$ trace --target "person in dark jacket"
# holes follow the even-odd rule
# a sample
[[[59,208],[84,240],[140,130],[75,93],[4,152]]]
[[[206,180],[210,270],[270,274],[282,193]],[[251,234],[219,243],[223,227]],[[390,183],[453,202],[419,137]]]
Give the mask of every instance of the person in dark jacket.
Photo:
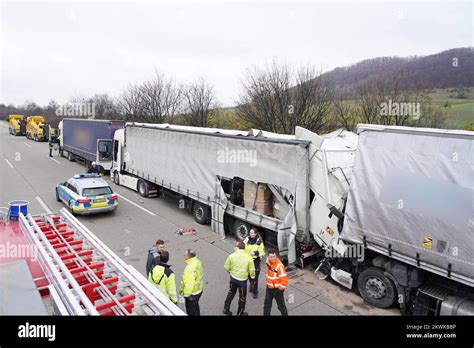
[[[164,251],[165,251],[165,244],[163,240],[160,239],[156,241],[155,245],[148,250],[148,253],[146,267],[146,274],[148,275],[151,271],[154,265],[160,263],[160,259],[161,257],[160,253]]]
[[[105,170],[101,165],[97,165],[96,162],[92,162],[91,166],[88,168],[87,173],[90,174],[96,174],[103,175],[105,174]]]

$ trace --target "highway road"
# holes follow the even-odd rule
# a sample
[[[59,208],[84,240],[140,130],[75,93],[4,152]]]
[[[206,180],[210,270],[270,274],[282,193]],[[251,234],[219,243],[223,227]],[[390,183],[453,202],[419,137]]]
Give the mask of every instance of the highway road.
[[[185,249],[193,248],[203,263],[205,272],[205,287],[200,303],[202,315],[222,315],[223,305],[228,289],[229,277],[223,267],[226,258],[233,250],[234,239],[230,236],[224,239],[211,231],[210,227],[197,224],[189,212],[180,210],[174,198],[143,198],[136,193],[126,188],[116,186],[110,179],[106,177],[114,191],[119,194],[120,205],[115,213],[109,214],[78,217],[87,227],[115,252],[144,275],[147,251],[157,239],[163,239],[170,254],[170,263],[175,273],[178,286],[184,266],[183,254]],[[55,185],[86,169],[83,165],[60,157],[56,153],[54,158],[48,158],[48,144],[35,142],[22,137],[16,137],[8,134],[8,123],[1,121],[0,126],[0,206],[6,207],[9,201],[23,199],[30,201],[29,212],[35,214],[59,210],[64,205],[55,200]],[[298,269],[289,273],[290,279],[285,295],[290,315],[399,315],[399,309],[381,310],[368,305],[356,294],[328,280],[320,280],[313,274],[314,269],[310,268],[302,270]],[[251,315],[261,315],[263,311],[263,303],[265,287],[264,272],[260,276],[259,296],[256,300],[248,296],[246,311]],[[175,233],[178,228],[196,228],[196,235],[179,236]],[[237,295],[232,303],[231,312],[237,312]],[[279,315],[275,303],[271,314]],[[180,307],[184,309],[184,303],[179,303]]]

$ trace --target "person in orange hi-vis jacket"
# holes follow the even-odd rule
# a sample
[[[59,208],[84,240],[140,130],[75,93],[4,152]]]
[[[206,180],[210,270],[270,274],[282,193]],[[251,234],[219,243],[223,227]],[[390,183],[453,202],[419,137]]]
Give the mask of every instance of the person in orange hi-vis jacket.
[[[285,304],[284,291],[288,283],[288,278],[286,274],[286,270],[283,264],[278,258],[274,249],[268,250],[268,255],[266,263],[266,283],[267,285],[264,303],[264,315],[269,316],[271,312],[272,302],[275,298],[279,310],[283,316],[287,316],[288,312]]]

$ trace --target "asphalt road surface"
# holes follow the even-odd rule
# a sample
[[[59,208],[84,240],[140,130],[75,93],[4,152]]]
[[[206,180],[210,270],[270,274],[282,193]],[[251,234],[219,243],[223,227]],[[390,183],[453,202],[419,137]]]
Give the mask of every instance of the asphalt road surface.
[[[119,194],[120,205],[115,213],[109,214],[86,216],[77,218],[124,260],[145,275],[147,251],[157,239],[163,239],[170,254],[170,263],[175,273],[178,287],[184,267],[183,253],[185,249],[193,248],[203,263],[205,274],[205,288],[200,301],[201,313],[205,315],[222,315],[223,305],[228,289],[229,277],[223,267],[226,258],[233,250],[234,239],[230,235],[223,239],[212,231],[209,226],[203,226],[196,223],[191,214],[178,208],[176,200],[169,197],[161,198],[143,198],[136,193],[124,187],[116,186],[107,176],[106,178],[115,192]],[[21,199],[29,201],[29,213],[36,214],[60,210],[64,205],[55,200],[55,185],[59,182],[63,182],[75,174],[84,172],[85,168],[81,163],[71,162],[55,153],[53,158],[48,158],[48,144],[34,142],[23,137],[16,137],[8,134],[8,123],[0,121],[0,207],[6,207],[9,201]],[[400,315],[399,310],[395,309],[383,310],[375,308],[367,304],[356,294],[329,280],[319,280],[310,267],[302,270],[298,269],[289,273],[290,281],[285,293],[289,315]],[[264,273],[260,274],[259,297],[255,299],[248,295],[246,311],[251,315],[262,315],[265,288]],[[178,228],[196,228],[197,234],[180,236],[175,233]],[[232,313],[237,312],[237,294],[231,306]],[[279,315],[275,302],[272,309],[272,315]],[[180,307],[184,309],[184,303],[179,303]]]

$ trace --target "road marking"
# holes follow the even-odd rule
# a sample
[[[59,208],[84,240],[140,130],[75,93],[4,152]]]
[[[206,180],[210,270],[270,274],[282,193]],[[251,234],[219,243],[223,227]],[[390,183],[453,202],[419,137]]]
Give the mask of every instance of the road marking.
[[[5,158],[6,163],[13,169],[14,167],[13,166],[8,159]]]
[[[32,146],[30,144],[26,143],[23,144],[30,148],[32,148]]]
[[[43,200],[38,196],[35,197],[36,199],[46,212],[48,214],[52,213],[52,212]]]
[[[47,157],[51,160],[59,164],[61,164],[61,162],[57,160],[52,157],[46,156]]]
[[[138,208],[153,216],[156,216],[156,214],[149,210],[130,200],[126,198],[120,194],[116,193],[117,196]]]

